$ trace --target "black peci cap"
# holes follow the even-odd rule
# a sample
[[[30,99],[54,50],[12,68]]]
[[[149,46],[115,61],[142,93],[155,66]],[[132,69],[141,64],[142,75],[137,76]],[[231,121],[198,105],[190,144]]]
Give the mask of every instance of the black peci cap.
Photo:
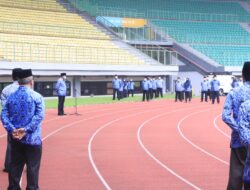
[[[17,81],[19,78],[20,74],[22,70],[21,68],[14,68],[12,71],[12,77],[14,81]]]
[[[32,70],[30,69],[23,69],[20,73],[19,78],[22,79],[32,76]]]
[[[250,81],[250,62],[245,62],[242,70],[242,75],[246,81]]]
[[[66,76],[66,73],[61,73],[60,76]]]

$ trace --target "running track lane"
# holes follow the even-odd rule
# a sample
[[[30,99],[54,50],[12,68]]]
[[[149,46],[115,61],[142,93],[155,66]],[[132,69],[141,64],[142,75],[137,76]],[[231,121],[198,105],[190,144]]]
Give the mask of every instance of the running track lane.
[[[156,128],[153,128],[155,123],[161,123],[167,118],[165,117],[159,118],[146,124],[142,132],[142,137],[144,144],[151,153],[163,163],[166,163],[174,168],[176,171],[194,184],[202,189],[225,189],[227,183],[228,165],[219,161],[195,148],[184,139],[178,131],[178,127],[180,128],[182,133],[197,146],[202,147],[206,151],[224,159],[227,164],[229,156],[229,141],[217,132],[213,126],[213,119],[218,113],[218,106],[213,106],[208,109],[198,110],[194,112],[188,112],[175,122],[171,121],[171,126],[166,130],[166,126],[160,125]],[[174,144],[171,150],[161,148],[159,144]],[[155,137],[153,134],[158,136],[157,141],[154,141]],[[170,127],[174,131],[169,133]],[[174,154],[169,154],[169,152],[174,152]],[[161,135],[164,133],[170,135]],[[178,144],[178,147],[175,145]]]
[[[78,120],[82,118],[80,117],[89,117],[99,113],[107,113],[107,111],[112,111],[117,112],[117,108],[122,107],[122,105],[124,105],[123,107],[125,110],[130,107],[129,106],[129,105],[120,103],[122,104],[118,105],[113,105],[115,106],[107,105],[103,105],[103,108],[99,106],[90,106],[90,109],[85,107],[81,107],[81,116],[72,116],[58,117],[56,114],[56,110],[51,110],[47,111],[46,118],[42,125],[43,127],[43,136],[45,136],[50,133],[54,131],[59,127],[72,123],[72,120]],[[0,138],[1,147],[5,147],[1,149],[0,150],[0,154],[1,152],[0,160],[2,164],[4,161],[5,150],[6,144],[6,138],[2,138],[2,141]],[[4,173],[0,173],[0,187],[3,185],[5,188],[7,185],[7,175]],[[136,103],[132,103],[133,107],[135,107],[141,104]],[[72,112],[72,108],[68,108],[66,112]],[[26,179],[24,174],[24,184],[25,186]]]
[[[106,111],[102,114],[98,116],[92,116],[92,123],[88,124],[88,120],[84,118],[74,122],[73,125],[69,125],[66,128],[62,127],[63,131],[57,130],[58,134],[56,133],[53,134],[52,138],[46,139],[43,145],[44,147],[43,163],[47,166],[41,167],[46,169],[44,172],[44,178],[43,175],[43,168],[41,171],[41,179],[44,179],[44,186],[43,184],[43,180],[41,180],[42,187],[52,189],[58,189],[56,188],[65,189],[77,189],[82,188],[83,184],[91,184],[91,186],[94,186],[93,189],[100,189],[100,187],[95,187],[95,185],[98,185],[99,180],[97,179],[95,174],[91,175],[92,168],[90,168],[90,171],[85,173],[86,168],[82,168],[83,164],[82,163],[84,160],[78,157],[82,153],[82,140],[84,140],[84,134],[88,135],[88,130],[93,130],[96,122],[101,122],[105,121],[102,116],[109,115],[108,120],[118,117],[120,115],[125,115],[129,112],[135,112],[140,110],[144,110],[149,104],[141,103],[136,106],[132,106],[128,104],[122,107],[120,105],[119,110],[110,113]],[[48,159],[46,161],[46,153],[52,153],[56,153],[52,156],[49,154]],[[165,107],[160,103],[154,105],[157,107]],[[78,152],[79,154],[70,154],[72,150],[72,153]],[[59,175],[57,171],[65,171],[60,173]],[[79,131],[74,129],[79,127]],[[80,150],[76,150],[78,145]],[[57,164],[61,159],[61,164]],[[69,171],[66,171],[67,167],[69,167]],[[52,140],[52,146],[49,145]],[[59,134],[60,138],[56,139]],[[64,141],[60,141],[60,139],[64,139]],[[75,170],[75,174],[71,172]],[[47,152],[46,147],[49,147]],[[87,180],[87,183],[82,180]],[[92,189],[89,186],[88,189]],[[58,176],[62,175],[61,178]],[[60,149],[60,144],[62,149]],[[72,159],[67,159],[69,157]],[[83,132],[81,133],[81,129]],[[59,156],[57,160],[57,156]],[[57,166],[60,168],[59,170]],[[89,178],[90,182],[88,182]],[[59,180],[63,180],[62,182]]]
[[[43,159],[46,154],[48,155],[48,161],[43,160],[44,176],[41,174],[41,180],[45,184],[41,184],[41,187],[45,189],[57,189],[58,185],[61,185],[62,189],[78,189],[81,187],[86,184],[85,188],[80,188],[81,189],[104,189],[104,187],[96,176],[86,157],[86,145],[90,137],[95,131],[99,127],[105,122],[109,122],[122,115],[126,114],[131,114],[132,110],[127,110],[127,112],[120,114],[115,114],[111,116],[89,122],[83,122],[73,128],[66,129],[48,139],[48,142],[44,141],[44,150]],[[139,124],[152,116],[162,113],[164,111],[156,110],[151,113],[138,115],[139,118],[132,117],[122,120],[121,124],[115,122],[101,133],[98,135],[93,144],[93,150],[94,160],[97,155],[97,167],[99,162],[106,167],[108,166],[109,162],[105,162],[106,156],[100,156],[103,161],[99,161],[98,154],[109,155],[108,159],[113,163],[112,157],[121,157],[125,156],[128,160],[128,164],[133,156],[136,162],[135,166],[138,170],[137,164],[141,165],[141,167],[145,174],[151,171],[146,168],[151,168],[152,160],[147,156],[145,154],[138,144],[136,146],[142,152],[137,154],[137,150],[131,153],[127,150],[122,150],[123,145],[109,143],[110,149],[106,145],[110,138],[112,139],[116,138],[117,142],[123,141],[124,145],[136,140],[136,134],[136,130]],[[112,171],[107,171],[114,183],[121,186],[132,185],[135,183],[143,182],[150,185],[154,182],[159,183],[158,178],[167,175],[167,180],[172,178],[169,185],[173,182],[176,181],[178,187],[184,187],[185,190],[189,188],[179,180],[171,175],[168,175],[165,170],[162,174],[162,169],[154,163],[153,171],[161,170],[160,173],[156,172],[149,174],[153,178],[148,181],[137,175],[133,176],[126,176],[130,179],[131,184],[124,183],[129,179],[125,178],[124,182],[119,183],[113,180],[114,175]],[[170,101],[158,101],[160,102],[140,103],[143,111],[153,109],[157,105],[166,105],[165,112],[169,111],[169,109],[173,110],[178,108],[178,106],[188,108],[189,105],[179,104],[174,104],[170,105]],[[44,177],[50,178],[51,169],[53,174],[62,176],[62,180],[55,177],[55,182],[51,178],[52,184],[47,184],[48,181]],[[116,146],[122,151],[129,154],[127,156],[123,154],[121,156],[111,153],[115,151],[111,147]],[[132,167],[123,167],[122,170],[121,177],[125,176],[128,171],[133,172],[134,168]],[[172,117],[172,113],[167,119],[167,122],[172,120],[176,114],[186,114],[181,112],[179,113],[175,113]],[[119,105],[117,110],[126,110],[128,107]],[[104,134],[111,129],[107,139],[101,136]],[[57,162],[63,162],[62,166],[56,170],[53,170],[56,165],[62,165]],[[99,143],[99,139],[105,142],[103,146],[102,142],[99,147],[95,145]],[[108,170],[114,170],[117,168],[114,168],[112,163]],[[53,162],[50,167],[44,166],[49,162]],[[81,177],[80,182],[77,174],[79,169]],[[75,181],[80,184],[78,187],[73,185]],[[73,120],[77,121],[78,117],[73,116]],[[134,146],[131,146],[131,151],[134,151]],[[83,151],[83,155],[79,155],[81,150]],[[77,155],[79,159],[73,160]],[[158,141],[158,136],[153,139]],[[69,182],[71,182],[70,187],[67,186]],[[136,160],[142,158],[141,162]],[[135,171],[135,173],[142,173],[139,171]],[[194,107],[195,103],[190,104]],[[123,180],[118,177],[117,180]],[[115,187],[112,189],[121,189]],[[113,131],[112,128],[118,129]],[[190,113],[189,109],[186,113]],[[57,129],[59,127],[56,122]],[[130,133],[132,129],[134,133]],[[160,174],[160,176],[152,174]],[[95,188],[95,184],[97,184],[97,188]],[[135,123],[130,126],[130,123]],[[142,163],[149,163],[149,165]],[[104,145],[107,149],[103,148]],[[102,172],[102,166],[100,171]],[[118,131],[122,128],[120,132]],[[67,168],[65,172],[65,167]]]
[[[66,140],[61,142],[56,141],[57,145],[56,149],[52,151],[48,156],[44,155],[44,159],[48,158],[48,160],[43,162],[46,170],[41,176],[41,186],[45,188],[56,189],[58,188],[63,189],[102,189],[104,188],[94,172],[90,164],[86,153],[87,151],[87,144],[90,137],[99,126],[119,117],[140,111],[145,111],[145,107],[148,107],[148,104],[140,103],[138,107],[128,108],[124,109],[120,107],[121,109],[115,112],[111,113],[106,113],[106,116],[104,116],[86,121],[81,122],[69,128],[67,128],[54,135],[53,137],[46,140],[44,144],[44,152],[47,152],[45,146],[47,146],[51,149],[50,143],[54,144],[54,140],[57,138]],[[162,103],[154,105],[157,109],[161,109],[165,107]],[[56,164],[63,173],[58,174],[58,170],[53,169]],[[61,158],[65,158],[63,160],[63,164],[57,164]],[[68,151],[72,152],[78,154],[69,154]],[[50,159],[53,157],[53,160]]]
[[[191,189],[190,187],[171,174],[159,167],[146,156],[138,145],[136,137],[137,129],[138,125],[152,116],[152,112],[151,114],[143,114],[143,116],[139,116],[127,119],[127,122],[123,121],[119,123],[113,123],[101,131],[96,138],[92,146],[93,148],[93,157],[97,167],[108,185],[110,186],[106,189],[169,189]],[[190,110],[184,110],[170,114],[168,120],[172,120],[175,115],[181,115],[190,112]],[[154,113],[153,116],[172,110],[172,107],[166,106],[166,110]],[[177,104],[172,104],[176,111],[178,107]],[[179,106],[183,108],[189,105],[179,104]],[[198,106],[195,107],[194,110],[198,108]],[[166,120],[162,123],[166,124]],[[154,140],[158,139],[154,136]],[[96,147],[98,151],[94,151]],[[160,147],[163,147],[161,143]]]

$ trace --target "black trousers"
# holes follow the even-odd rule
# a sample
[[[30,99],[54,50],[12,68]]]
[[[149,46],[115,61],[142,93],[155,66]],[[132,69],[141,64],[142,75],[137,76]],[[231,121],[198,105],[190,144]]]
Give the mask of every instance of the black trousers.
[[[208,89],[207,93],[207,97],[208,95],[210,102],[212,99],[212,94],[210,93],[212,93],[210,89]]]
[[[176,91],[175,94],[175,99],[176,103],[178,99],[181,103],[182,99],[182,92],[180,91]]]
[[[148,92],[149,94],[149,98],[152,99],[153,99],[153,89],[151,88],[150,87]]]
[[[205,100],[207,103],[208,93],[207,91],[202,91],[201,94],[201,101],[202,103],[205,96]]]
[[[220,103],[219,91],[211,91],[212,95],[212,104],[214,104],[216,98],[218,104],[219,103]]]
[[[23,171],[24,166],[26,163],[27,169],[27,185],[26,190],[39,190],[38,179],[39,181],[39,172],[41,159],[42,151],[42,145],[38,146],[25,145],[15,140],[12,140],[11,145],[11,168],[9,174],[9,185],[8,190],[21,190],[19,182]]]
[[[123,91],[118,91],[118,100],[123,99]]]
[[[64,108],[65,96],[58,96],[58,115],[63,115],[64,113]]]
[[[128,97],[128,90],[123,90],[123,96],[124,98]]]
[[[143,90],[143,96],[142,101],[145,101],[145,97],[148,102],[149,100],[149,91],[147,90]]]
[[[117,99],[116,98],[116,96],[119,100],[118,93],[118,89],[113,89],[113,100]]]
[[[244,184],[243,181],[243,172],[245,165],[245,161],[247,157],[247,148],[245,147],[242,147],[238,148],[231,148],[230,159],[229,179],[228,183],[227,190],[242,190],[242,189],[244,185],[244,190],[249,190],[248,184]]]
[[[155,89],[153,89],[153,98],[157,98],[158,97],[157,94],[157,90]]]
[[[132,97],[134,97],[134,90],[128,90],[128,97],[129,97],[131,93]]]
[[[192,96],[192,91],[185,91],[185,101],[186,103],[188,99],[190,103]]]
[[[7,171],[11,170],[10,169],[11,155],[11,143],[12,137],[11,139],[11,134],[8,134],[7,139],[7,147],[6,151],[5,160],[4,166]]]
[[[157,88],[157,90],[158,98],[159,96],[163,97],[163,95],[162,88]]]

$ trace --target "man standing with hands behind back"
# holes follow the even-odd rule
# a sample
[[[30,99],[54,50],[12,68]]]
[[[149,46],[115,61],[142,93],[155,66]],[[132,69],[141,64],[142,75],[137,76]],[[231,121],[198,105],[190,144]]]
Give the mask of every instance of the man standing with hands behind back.
[[[60,116],[67,115],[64,112],[64,106],[65,98],[67,90],[66,81],[66,73],[61,73],[61,77],[58,80],[56,84],[56,90],[58,97],[58,115]]]
[[[6,103],[9,96],[17,90],[19,86],[18,81],[19,75],[22,70],[21,68],[14,68],[12,71],[12,75],[13,83],[12,83],[4,88],[1,95],[1,100],[2,108],[4,107]],[[3,172],[9,172],[10,168],[11,154],[11,134],[8,134],[7,141],[7,146],[5,159],[4,168]]]
[[[225,123],[230,127],[232,131],[231,136],[231,142],[230,146],[231,150],[230,156],[229,175],[228,185],[227,190],[240,190],[244,187],[245,190],[249,190],[249,183],[244,183],[243,178],[243,170],[245,166],[245,162],[247,157],[247,148],[242,142],[241,136],[242,132],[242,127],[239,122],[240,120],[239,113],[240,107],[245,101],[250,100],[250,62],[245,62],[242,71],[242,75],[244,79],[244,85],[233,89],[229,92],[225,101],[223,110],[222,114],[222,118]],[[244,132],[243,135],[247,135]]]
[[[33,84],[33,79],[32,72],[29,68],[25,70],[22,70],[19,76],[18,82],[20,86],[17,91],[10,95],[6,103],[3,108],[1,117],[4,128],[7,130],[8,134],[11,134],[11,161],[9,175],[9,185],[8,190],[20,190],[20,179],[22,175],[23,170],[25,163],[27,166],[27,185],[26,190],[39,190],[38,181],[39,177],[39,173],[42,151],[41,128],[41,123],[44,118],[44,113],[45,109],[43,97],[38,93],[32,90]]]

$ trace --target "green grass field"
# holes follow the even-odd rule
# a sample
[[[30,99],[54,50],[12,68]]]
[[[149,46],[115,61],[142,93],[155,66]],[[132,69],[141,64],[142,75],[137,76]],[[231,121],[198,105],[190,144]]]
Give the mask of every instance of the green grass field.
[[[135,95],[137,96],[126,98],[125,98],[119,101],[117,100],[113,101],[111,96],[103,97],[94,97],[78,98],[77,100],[77,104],[78,106],[82,105],[86,105],[103,104],[108,104],[122,102],[138,102],[142,100],[142,96],[140,95]],[[58,102],[58,100],[56,99],[46,99],[45,102],[46,108],[57,108]],[[75,106],[75,99],[73,98],[66,98],[64,107],[71,107]],[[174,95],[172,94],[166,94],[168,95],[164,95],[163,99],[169,99],[174,98]],[[157,99],[152,101],[155,101],[160,100],[161,98]],[[0,104],[0,113],[2,109],[1,105]]]
[[[80,105],[85,105],[102,104],[108,104],[122,102],[137,102],[142,100],[142,96],[138,95],[137,96],[126,98],[123,99],[119,101],[117,100],[113,101],[111,96],[103,97],[94,97],[78,98],[77,100],[77,104]],[[57,108],[58,100],[56,99],[47,99],[46,101],[45,99],[46,108]],[[71,107],[75,105],[75,99],[73,98],[66,98],[65,103],[65,107]],[[164,99],[167,99],[174,98],[174,95],[170,94],[166,95],[164,95]],[[154,100],[155,101],[159,99]],[[161,99],[160,97],[159,100]]]

